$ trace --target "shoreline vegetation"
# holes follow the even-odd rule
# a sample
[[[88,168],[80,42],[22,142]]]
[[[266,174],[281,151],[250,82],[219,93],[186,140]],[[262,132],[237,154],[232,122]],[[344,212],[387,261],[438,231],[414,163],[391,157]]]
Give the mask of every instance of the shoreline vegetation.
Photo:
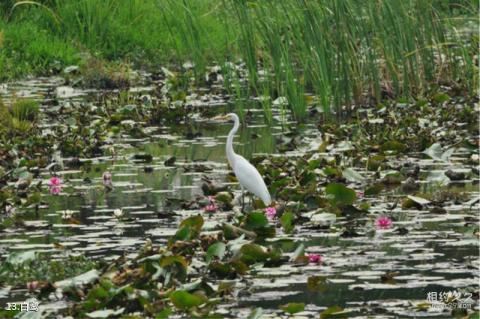
[[[121,2],[111,0],[99,1],[95,0],[67,1],[44,0],[40,1],[3,1],[0,8],[0,80],[7,81],[29,75],[61,75],[67,66],[78,65],[84,74],[95,72],[103,73],[105,77],[129,69],[159,70],[162,66],[181,71],[188,65],[192,70],[196,85],[205,84],[205,75],[208,67],[219,66],[227,90],[237,101],[252,96],[285,97],[296,120],[305,119],[310,96],[318,97],[318,104],[327,112],[334,111],[338,114],[351,109],[353,105],[377,104],[386,99],[402,99],[427,97],[442,86],[447,86],[458,95],[473,97],[477,94],[478,80],[478,22],[476,17],[477,9],[472,1],[445,1],[439,0],[417,1],[388,0],[384,1],[337,1],[329,2],[297,0],[273,1],[224,0],[220,1],[132,0]],[[243,85],[241,76],[230,65],[239,61],[245,64],[247,85]],[[85,86],[99,84],[94,81],[84,81]],[[109,86],[116,85],[115,81],[107,82]]]

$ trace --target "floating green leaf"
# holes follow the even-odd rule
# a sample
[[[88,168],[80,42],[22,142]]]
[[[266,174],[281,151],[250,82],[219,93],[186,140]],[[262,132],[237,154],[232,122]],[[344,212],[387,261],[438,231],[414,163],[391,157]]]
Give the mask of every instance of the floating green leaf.
[[[262,317],[263,313],[263,312],[262,308],[256,308],[250,313],[246,319],[260,319]]]
[[[213,258],[216,257],[219,259],[222,259],[225,254],[226,249],[226,245],[222,242],[216,242],[209,247],[206,253],[206,262],[209,263],[210,263]]]
[[[343,312],[343,308],[342,308],[339,306],[333,306],[331,307],[330,307],[321,312],[320,317],[322,319],[327,318],[331,318],[335,316],[337,314]]]
[[[424,198],[416,196],[408,195],[407,198],[422,206],[427,205],[431,203],[430,201]]]
[[[326,186],[326,193],[327,195],[331,195],[334,203],[342,205],[351,205],[355,202],[356,198],[356,196],[355,191],[349,188],[342,184],[336,183],[332,183]]]
[[[362,175],[352,168],[345,168],[342,172],[343,177],[347,179],[348,181],[353,182],[363,182],[365,179]]]
[[[287,303],[289,304],[282,305],[281,304],[280,309],[290,314],[292,314],[303,311],[305,308],[305,304],[303,303]]]
[[[23,263],[27,261],[34,260],[36,257],[36,252],[34,251],[24,251],[26,252],[16,253],[10,253],[6,261],[6,262],[11,264],[14,265],[18,265]]]
[[[64,289],[71,287],[74,287],[91,283],[99,278],[100,273],[97,269],[93,269],[91,270],[78,276],[60,281],[55,282],[54,286]]]
[[[252,212],[247,215],[244,224],[244,228],[250,230],[252,230],[262,228],[268,226],[268,220],[264,213],[256,212]]]
[[[168,319],[173,312],[171,308],[167,307],[162,310],[156,315],[155,319]]]
[[[204,220],[202,216],[198,215],[197,216],[193,216],[188,218],[184,220],[180,223],[179,228],[188,227],[195,230],[195,231],[200,232],[202,227],[204,223]]]
[[[294,219],[294,214],[291,212],[286,212],[280,217],[280,221],[285,233],[291,233],[294,227],[293,223]]]
[[[169,295],[170,300],[174,305],[177,309],[186,310],[194,307],[198,307],[199,306],[205,302],[205,300],[197,295],[189,293],[189,292],[181,290],[176,290]]]
[[[450,148],[448,149],[444,152],[440,143],[433,143],[430,147],[426,149],[423,153],[429,156],[433,159],[444,162],[449,162],[450,158],[454,151],[454,148]]]
[[[201,230],[204,223],[203,217],[199,215],[193,216],[184,220],[180,223],[179,228],[175,235],[170,239],[170,244],[171,244],[178,240],[184,241],[187,240],[191,240],[199,236]]]
[[[240,251],[242,255],[242,261],[243,261],[248,264],[258,262],[262,262],[266,261],[269,257],[269,253],[267,251],[264,247],[257,244],[246,244],[244,245],[243,245]]]
[[[227,192],[220,192],[215,196],[215,200],[222,203],[227,204],[231,203],[231,202],[233,199],[231,195]]]

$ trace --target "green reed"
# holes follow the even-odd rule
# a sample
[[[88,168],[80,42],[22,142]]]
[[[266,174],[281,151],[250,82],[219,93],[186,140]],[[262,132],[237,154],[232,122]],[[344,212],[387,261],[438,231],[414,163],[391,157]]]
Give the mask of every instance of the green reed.
[[[396,0],[370,1],[346,0],[332,1],[310,0],[224,0],[220,1],[208,0],[80,0],[76,1],[48,0],[34,6],[21,5],[12,10],[14,2],[10,1],[0,6],[1,16],[9,16],[8,21],[0,21],[0,29],[4,31],[10,44],[29,51],[29,44],[18,45],[13,29],[31,25],[35,32],[46,34],[56,42],[61,41],[102,58],[136,62],[141,67],[157,67],[172,63],[179,65],[187,61],[193,62],[196,84],[202,84],[207,66],[242,60],[245,64],[247,83],[240,82],[240,72],[222,67],[227,92],[238,101],[238,107],[251,107],[245,101],[252,96],[269,94],[272,101],[281,95],[287,99],[289,108],[297,120],[304,120],[309,102],[305,97],[306,93],[315,95],[327,115],[333,111],[339,115],[352,109],[353,105],[379,102],[386,97],[403,98],[429,95],[429,90],[439,84],[461,86],[467,94],[474,95],[478,84],[477,48],[479,36],[468,39],[458,29],[477,13],[473,2],[462,0],[448,6],[441,0]],[[0,65],[11,63],[13,51],[0,52]],[[48,52],[39,57],[47,61],[54,60]],[[73,60],[67,56],[61,62]],[[270,112],[268,107],[263,103],[266,113]],[[475,18],[473,25],[479,26]]]

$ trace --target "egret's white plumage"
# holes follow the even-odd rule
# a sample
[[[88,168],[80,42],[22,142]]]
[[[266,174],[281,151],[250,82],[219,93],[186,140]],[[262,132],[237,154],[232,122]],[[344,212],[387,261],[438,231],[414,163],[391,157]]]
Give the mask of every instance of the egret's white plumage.
[[[225,116],[234,121],[234,125],[231,131],[229,132],[226,145],[226,152],[229,163],[233,170],[241,186],[261,199],[266,206],[271,205],[271,197],[264,181],[257,169],[243,157],[235,153],[233,149],[233,140],[235,135],[238,130],[240,123],[238,116],[234,113],[230,113]]]

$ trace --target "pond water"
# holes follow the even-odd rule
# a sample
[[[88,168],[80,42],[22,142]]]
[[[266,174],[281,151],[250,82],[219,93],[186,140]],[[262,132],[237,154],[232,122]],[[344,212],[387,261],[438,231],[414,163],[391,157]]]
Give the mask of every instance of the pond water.
[[[370,204],[369,214],[354,217],[339,216],[331,227],[320,227],[312,221],[297,225],[294,233],[289,235],[279,231],[276,237],[267,241],[282,248],[289,256],[301,242],[308,252],[322,254],[324,263],[304,265],[286,264],[274,268],[256,267],[237,284],[238,295],[217,311],[227,317],[245,317],[256,307],[262,307],[267,317],[284,316],[277,307],[290,302],[306,303],[306,310],[297,315],[315,318],[328,307],[341,306],[348,317],[372,316],[386,318],[427,317],[448,318],[451,314],[423,306],[429,293],[458,291],[465,295],[478,289],[478,237],[469,231],[478,221],[479,204],[473,201],[478,195],[478,176],[451,184],[446,188],[466,193],[473,205],[452,201],[439,212],[415,208],[406,209],[394,204],[407,196],[398,187],[359,200]],[[226,185],[239,196],[240,192],[237,184],[229,182],[224,143],[231,124],[214,123],[194,112],[187,123],[158,127],[147,127],[148,137],[136,138],[126,135],[113,141],[108,147],[115,150],[115,155],[79,160],[90,162],[89,169],[65,167],[57,171],[65,183],[59,196],[50,195],[46,186],[42,195],[43,205],[25,213],[25,226],[0,232],[0,250],[2,259],[12,252],[34,250],[51,254],[52,258],[63,258],[67,255],[81,253],[93,259],[112,260],[124,255],[133,257],[148,238],[156,245],[165,245],[169,237],[175,234],[181,219],[203,212],[202,207],[181,209],[179,203],[200,200],[204,197],[201,187],[206,177],[219,186]],[[235,140],[235,151],[248,158],[264,154],[276,156],[301,156],[320,140],[321,131],[311,122],[300,127],[297,134],[303,137],[295,150],[279,153],[279,146],[289,131],[276,120],[272,126],[264,125],[263,112],[254,109],[247,126],[240,130]],[[423,154],[411,154],[407,157],[392,157],[391,162],[417,162],[423,176],[448,169],[471,171],[463,162],[468,154],[457,148],[448,163],[436,161]],[[7,95],[13,92],[40,99],[45,110],[52,106],[52,97],[63,80],[55,78],[16,83],[5,88]],[[62,103],[92,103],[106,92],[73,91],[64,98],[55,98]],[[395,228],[373,231],[375,213],[393,215]],[[30,294],[24,289],[2,290],[0,304],[23,299]],[[217,223],[228,220],[232,212],[227,211],[205,216],[205,230],[214,230]],[[306,286],[310,276],[325,276],[325,288],[313,291]],[[112,172],[113,188],[110,192],[102,185],[102,174],[107,171]],[[435,182],[423,180],[421,186],[425,193],[435,193],[439,187]],[[218,114],[231,110],[231,105],[217,102],[213,107]],[[44,129],[57,124],[54,117],[44,117]],[[149,94],[153,89],[149,86],[132,90],[137,94]],[[52,173],[43,169],[38,178],[46,182]],[[334,153],[342,155],[348,164],[348,150],[337,149]],[[114,216],[114,209],[121,209],[124,215],[121,221]],[[362,192],[366,183],[352,183],[352,187]],[[366,178],[374,174],[358,167],[358,172]],[[357,232],[351,236],[345,232],[353,223]],[[142,160],[137,154],[150,154],[152,159]],[[280,119],[280,110],[273,109],[274,119]],[[390,272],[396,272],[390,279],[384,276]],[[173,165],[165,162],[174,157]]]

